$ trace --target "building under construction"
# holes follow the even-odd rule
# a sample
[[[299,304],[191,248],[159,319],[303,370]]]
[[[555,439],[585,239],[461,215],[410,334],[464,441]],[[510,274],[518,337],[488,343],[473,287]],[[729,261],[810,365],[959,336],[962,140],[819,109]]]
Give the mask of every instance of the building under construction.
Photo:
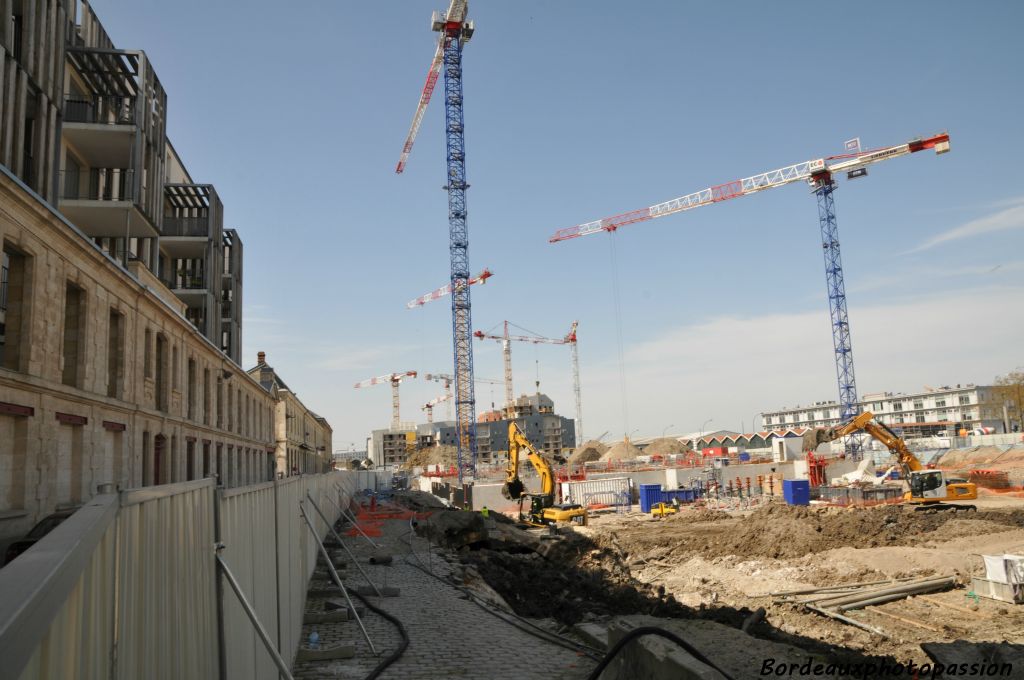
[[[575,440],[575,425],[573,419],[556,414],[553,401],[546,394],[536,393],[532,395],[523,395],[516,399],[510,415],[497,410],[481,413],[477,420],[478,461],[484,464],[500,462],[507,451],[508,422],[514,420],[534,446],[540,451],[550,455],[563,455],[573,448]],[[456,447],[457,425],[453,420],[420,424],[400,423],[398,427],[375,430],[371,433],[369,455],[376,466],[401,466],[414,451],[440,447]]]

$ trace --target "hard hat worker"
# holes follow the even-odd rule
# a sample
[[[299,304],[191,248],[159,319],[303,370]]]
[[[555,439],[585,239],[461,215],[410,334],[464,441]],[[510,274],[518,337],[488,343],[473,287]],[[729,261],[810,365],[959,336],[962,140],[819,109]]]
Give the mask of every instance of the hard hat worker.
[[[481,516],[485,519],[489,518],[489,510],[487,506],[483,506],[480,511]]]

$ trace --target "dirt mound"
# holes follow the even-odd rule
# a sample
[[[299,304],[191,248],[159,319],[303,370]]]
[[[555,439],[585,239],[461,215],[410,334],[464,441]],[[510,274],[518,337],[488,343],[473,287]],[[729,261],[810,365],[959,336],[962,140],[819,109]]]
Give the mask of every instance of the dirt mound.
[[[687,447],[674,438],[665,437],[655,439],[646,446],[642,452],[646,455],[656,455],[665,456],[686,453]]]
[[[756,511],[746,518],[737,518],[702,524],[699,530],[692,526],[692,515],[684,514],[658,524],[657,528],[645,527],[618,532],[618,542],[633,554],[642,556],[668,545],[673,546],[672,551],[693,551],[708,557],[729,556],[748,557],[793,558],[846,546],[857,548],[916,545],[928,540],[945,540],[955,535],[990,532],[993,524],[1013,528],[1024,527],[1024,510],[962,513],[921,513],[898,505],[856,510],[822,509],[781,505],[770,505]],[[946,530],[939,530],[951,520],[957,523]]]
[[[955,449],[947,452],[935,461],[942,468],[982,468],[996,465],[1001,469],[1011,469],[1024,468],[1024,447],[1020,446],[1007,447],[987,446],[982,446],[966,449]]]
[[[584,443],[573,452],[567,461],[572,464],[580,464],[599,460],[608,449],[607,445],[595,440],[591,440]]]
[[[624,440],[615,444],[604,453],[600,459],[601,462],[612,461],[633,460],[642,455],[642,451],[627,440]]]
[[[449,445],[442,445],[440,446],[420,449],[411,454],[407,459],[403,466],[404,469],[411,469],[415,467],[425,467],[432,465],[452,466],[457,464],[457,449]]]

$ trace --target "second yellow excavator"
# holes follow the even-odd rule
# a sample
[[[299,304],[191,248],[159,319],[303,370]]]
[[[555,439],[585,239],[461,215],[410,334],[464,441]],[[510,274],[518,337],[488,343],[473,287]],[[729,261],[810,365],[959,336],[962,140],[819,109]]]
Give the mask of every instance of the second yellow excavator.
[[[511,500],[519,500],[519,515],[520,521],[537,526],[547,526],[563,520],[587,525],[587,509],[578,504],[556,505],[554,481],[550,465],[536,450],[519,428],[515,421],[510,421],[508,432],[508,465],[506,471],[506,481],[502,489],[503,496]],[[530,493],[525,491],[525,485],[519,477],[518,470],[520,457],[524,450],[540,478],[541,488],[540,493]],[[530,502],[530,510],[528,515],[523,513],[523,503],[527,498]]]
[[[976,510],[975,506],[958,503],[952,504],[947,502],[977,499],[977,487],[973,482],[948,480],[943,470],[925,468],[903,440],[884,424],[874,419],[873,413],[866,411],[844,424],[816,433],[818,443],[829,442],[863,430],[887,447],[896,458],[909,489],[904,496],[904,501],[920,505],[922,510]]]

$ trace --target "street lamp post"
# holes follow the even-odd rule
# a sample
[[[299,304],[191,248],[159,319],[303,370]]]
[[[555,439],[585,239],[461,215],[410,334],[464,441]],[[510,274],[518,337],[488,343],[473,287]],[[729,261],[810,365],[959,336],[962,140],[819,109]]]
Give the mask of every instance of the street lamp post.
[[[713,418],[710,418],[705,421],[704,422],[701,427],[699,438],[703,437],[705,433],[705,428],[707,424],[713,421]]]
[[[671,428],[674,427],[674,424],[663,428],[662,438],[666,437],[665,436],[666,431]]]

